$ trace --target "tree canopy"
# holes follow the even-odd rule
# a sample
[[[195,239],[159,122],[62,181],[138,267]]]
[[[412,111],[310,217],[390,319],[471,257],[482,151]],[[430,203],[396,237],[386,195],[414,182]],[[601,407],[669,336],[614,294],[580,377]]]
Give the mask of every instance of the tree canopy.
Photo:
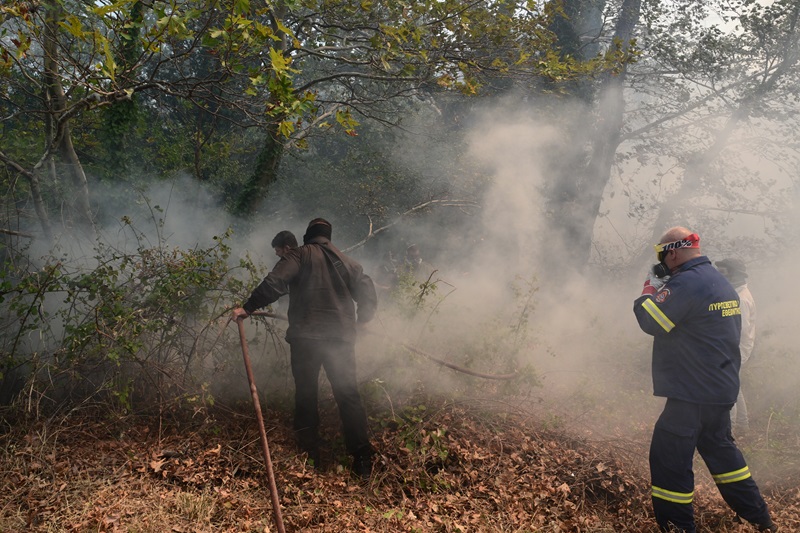
[[[15,0],[0,7],[0,97],[3,103],[0,158],[10,179],[24,178],[25,185],[12,187],[14,201],[30,199],[45,235],[53,232],[52,212],[60,210],[70,225],[89,227],[94,223],[91,189],[96,180],[136,181],[183,170],[226,191],[229,210],[247,216],[268,193],[286,151],[308,146],[308,138],[334,130],[355,136],[359,123],[368,120],[397,125],[402,109],[396,103],[411,100],[425,101],[443,90],[474,94],[502,78],[562,80],[606,68],[620,59],[614,56],[587,63],[557,54],[548,22],[558,11],[557,4],[482,1],[468,2],[419,0],[404,2],[305,1],[268,3],[244,0],[201,0],[88,2],[57,0],[35,3]],[[218,157],[229,157],[234,167],[219,164]]]
[[[121,327],[150,312],[148,293],[156,290],[162,312],[205,283],[223,283],[215,271],[232,258],[227,245],[200,243],[193,252],[171,250],[160,233],[153,252],[129,220],[131,210],[161,215],[142,191],[161,182],[176,184],[188,195],[207,190],[240,224],[292,219],[301,200],[333,212],[350,245],[361,246],[413,216],[425,216],[439,232],[431,241],[465,255],[492,244],[506,263],[518,262],[548,279],[563,279],[590,266],[637,268],[650,259],[649,242],[670,225],[704,226],[722,249],[738,238],[727,230],[737,221],[758,219],[768,238],[746,251],[754,257],[774,239],[797,239],[796,226],[784,222],[795,206],[798,169],[798,2],[787,0],[766,3],[750,1],[566,0],[548,2],[419,0],[392,2],[332,0],[280,1],[212,0],[8,1],[0,5],[0,168],[4,264],[10,264],[2,294],[18,328],[5,346],[21,351],[19,340],[47,319],[44,294],[74,291],[73,324],[81,354],[103,350],[137,356],[141,337],[170,329],[170,316],[151,321],[152,330]],[[10,260],[24,256],[20,242],[57,242],[59,233],[97,237],[105,226],[136,243],[131,257],[104,242],[91,261],[114,266],[94,273],[106,283],[86,286],[80,272],[66,272],[57,256],[34,276]],[[459,232],[490,203],[500,226],[496,234]],[[474,153],[482,149],[513,169],[504,181]],[[108,348],[117,330],[138,340]],[[519,250],[538,246],[543,251],[535,264]],[[95,309],[97,294],[109,296],[111,308]],[[451,217],[430,214],[434,206],[459,212]],[[251,278],[257,271],[249,259],[238,266]],[[155,270],[166,276],[163,284],[144,279]],[[488,136],[495,130],[507,130],[494,146]],[[234,283],[219,291],[234,295],[243,285]],[[512,110],[504,115],[493,112],[500,101]],[[103,339],[96,344],[89,333],[93,325]],[[533,129],[513,129],[529,118]],[[533,206],[542,219],[527,217]]]

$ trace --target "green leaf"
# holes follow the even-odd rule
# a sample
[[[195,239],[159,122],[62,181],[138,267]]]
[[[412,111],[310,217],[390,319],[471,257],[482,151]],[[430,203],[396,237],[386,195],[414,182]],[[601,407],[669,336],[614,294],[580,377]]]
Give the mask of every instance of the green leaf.
[[[108,39],[103,39],[103,48],[105,57],[105,61],[103,71],[107,74],[109,78],[113,81],[115,80],[115,74],[117,66],[114,56],[110,48]]]
[[[83,38],[86,33],[83,29],[82,24],[80,20],[77,16],[73,15],[68,15],[65,17],[66,21],[58,24],[73,36],[77,38]]]
[[[234,13],[239,14],[248,13],[250,9],[250,4],[249,0],[236,0],[234,4],[234,8],[233,9]]]
[[[279,126],[279,133],[283,136],[288,138],[293,133],[295,129],[295,125],[293,121],[282,121]]]
[[[135,0],[120,0],[109,5],[95,7],[92,10],[94,13],[102,17],[109,13],[117,11],[121,11],[125,6],[133,2]]]
[[[274,47],[270,47],[270,55],[271,63],[273,71],[279,74],[282,74],[290,70],[289,66],[291,61],[291,59],[283,54],[282,52]]]
[[[275,19],[275,22],[279,30],[288,36],[294,36],[294,35],[293,31],[282,23],[279,19]]]

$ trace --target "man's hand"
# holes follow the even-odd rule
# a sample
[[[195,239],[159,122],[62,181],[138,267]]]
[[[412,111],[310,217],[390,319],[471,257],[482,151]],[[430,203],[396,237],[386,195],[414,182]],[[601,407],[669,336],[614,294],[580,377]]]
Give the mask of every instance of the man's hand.
[[[648,275],[643,286],[642,295],[648,294],[652,295],[662,288],[670,278],[670,276],[666,276],[662,278],[659,278],[654,274],[652,268],[648,273]]]
[[[232,314],[232,320],[236,321],[237,320],[245,318],[249,316],[249,313],[241,307],[238,307],[233,309]]]

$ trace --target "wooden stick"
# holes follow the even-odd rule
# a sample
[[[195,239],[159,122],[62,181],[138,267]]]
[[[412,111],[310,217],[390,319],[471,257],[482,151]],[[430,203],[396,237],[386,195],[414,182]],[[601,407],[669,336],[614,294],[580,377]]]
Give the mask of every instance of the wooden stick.
[[[275,479],[264,422],[257,390],[250,360],[243,323],[243,318],[238,318],[237,321],[244,361],[257,420],[261,438],[262,450],[265,459],[267,471],[273,511],[274,516],[277,529],[279,533],[285,533]]]

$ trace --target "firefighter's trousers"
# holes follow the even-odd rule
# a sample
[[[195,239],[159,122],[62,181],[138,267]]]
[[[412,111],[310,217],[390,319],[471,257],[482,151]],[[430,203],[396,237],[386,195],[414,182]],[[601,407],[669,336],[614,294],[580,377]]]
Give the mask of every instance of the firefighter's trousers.
[[[654,428],[650,451],[650,465],[652,484],[652,499],[655,516],[661,530],[695,533],[693,507],[694,487],[693,458],[695,448],[706,464],[724,500],[742,518],[754,524],[771,524],[768,509],[741,453],[733,441],[730,422],[730,406],[697,404],[669,398]]]

